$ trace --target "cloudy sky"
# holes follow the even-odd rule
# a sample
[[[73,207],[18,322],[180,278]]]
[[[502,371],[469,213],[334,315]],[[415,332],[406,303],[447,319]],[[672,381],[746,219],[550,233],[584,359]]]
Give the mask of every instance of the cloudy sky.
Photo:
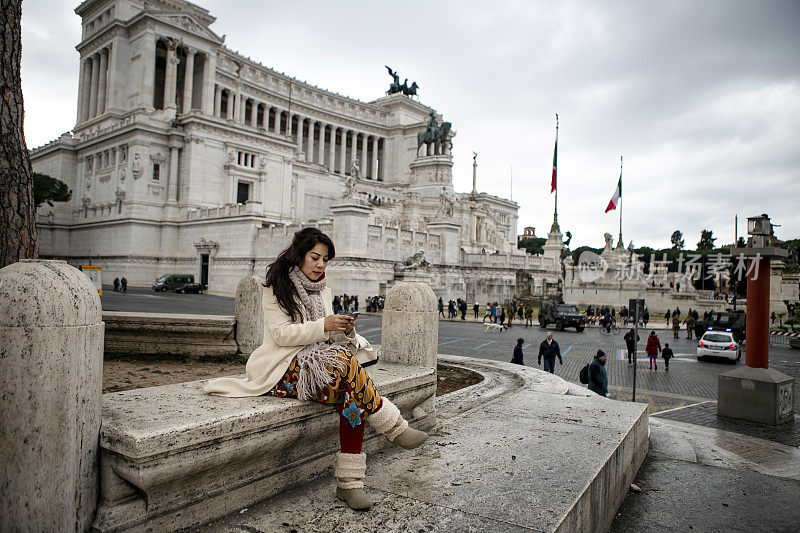
[[[687,247],[694,247],[703,228],[712,229],[720,245],[733,241],[734,215],[739,214],[741,235],[745,217],[768,212],[779,225],[777,237],[787,239],[800,237],[800,1],[723,1],[528,1],[374,2],[199,0],[217,19],[211,29],[226,37],[227,46],[270,67],[323,88],[368,102],[382,96],[391,81],[383,65],[389,65],[420,85],[420,101],[439,110],[458,133],[454,142],[454,186],[460,193],[471,190],[473,149],[478,152],[478,190],[505,197],[512,196],[520,205],[520,231],[529,224],[542,236],[552,224],[553,198],[549,192],[556,112],[559,116],[559,219],[562,231],[572,230],[574,245],[603,246],[603,232],[618,233],[618,212],[603,213],[617,183],[621,154],[623,158],[623,238],[638,245],[667,246],[675,228],[684,232]],[[73,11],[76,1],[25,0],[23,7],[23,83],[28,147],[39,146],[75,126],[80,21]]]

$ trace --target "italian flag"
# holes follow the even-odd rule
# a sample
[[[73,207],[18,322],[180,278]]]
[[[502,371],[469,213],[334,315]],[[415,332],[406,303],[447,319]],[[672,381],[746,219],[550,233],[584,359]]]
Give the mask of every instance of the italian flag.
[[[621,174],[620,176],[617,187],[608,205],[605,210],[605,214],[606,213],[617,208],[619,204],[621,197]]]
[[[553,161],[553,165],[551,183],[551,193],[556,191],[557,185],[557,135],[556,137],[554,151]]]

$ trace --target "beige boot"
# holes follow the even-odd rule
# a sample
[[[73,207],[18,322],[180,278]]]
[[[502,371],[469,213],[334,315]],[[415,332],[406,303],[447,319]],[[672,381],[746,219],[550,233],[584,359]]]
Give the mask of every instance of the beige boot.
[[[373,502],[364,491],[364,481],[366,469],[366,454],[362,453],[358,454],[340,453],[337,453],[334,468],[334,475],[337,480],[337,484],[336,495],[338,499],[345,501],[351,509],[361,511],[371,509]]]
[[[427,439],[427,434],[409,427],[407,422],[402,416],[399,410],[394,404],[384,397],[380,409],[367,417],[367,420],[374,429],[385,436],[391,442],[406,449],[412,449],[421,445]]]

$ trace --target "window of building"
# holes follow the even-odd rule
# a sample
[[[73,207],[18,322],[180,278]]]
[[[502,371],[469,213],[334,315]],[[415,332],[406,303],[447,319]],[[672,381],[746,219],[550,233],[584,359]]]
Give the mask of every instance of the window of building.
[[[238,151],[237,158],[237,165],[243,166],[251,168],[255,168],[255,162],[256,158],[255,154],[245,152],[241,151]]]
[[[237,200],[236,200],[238,204],[245,204],[249,200],[250,188],[250,183],[239,181],[237,188]]]
[[[160,178],[160,166],[158,163],[154,163],[153,168],[153,175],[152,179],[157,182]]]

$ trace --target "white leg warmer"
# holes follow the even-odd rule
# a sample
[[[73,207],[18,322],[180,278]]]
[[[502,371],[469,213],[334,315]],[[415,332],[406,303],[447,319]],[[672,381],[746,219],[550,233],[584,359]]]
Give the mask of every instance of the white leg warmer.
[[[356,489],[364,487],[364,480],[366,472],[366,453],[353,454],[337,452],[334,467],[334,476],[337,480],[337,487],[344,489]]]
[[[368,416],[367,420],[370,424],[377,432],[383,434],[391,443],[408,427],[408,423],[402,416],[398,408],[386,398],[382,396],[382,404],[380,409],[376,412]]]

